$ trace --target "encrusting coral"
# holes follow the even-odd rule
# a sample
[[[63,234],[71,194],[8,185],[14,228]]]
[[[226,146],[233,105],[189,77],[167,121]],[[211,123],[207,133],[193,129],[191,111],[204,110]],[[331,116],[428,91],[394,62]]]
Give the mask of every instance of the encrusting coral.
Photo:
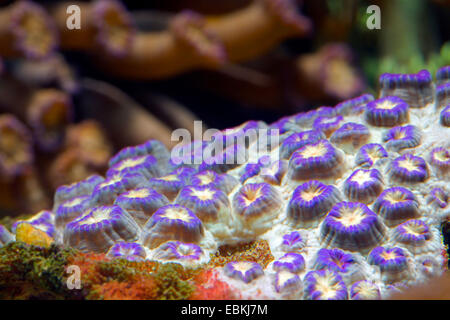
[[[389,98],[374,99],[364,96],[329,107],[294,115],[270,125],[254,120],[216,135],[214,142],[190,143],[171,155],[164,145],[154,140],[124,149],[111,158],[105,178],[97,175],[71,185],[60,186],[55,193],[53,209],[14,224],[11,231],[3,229],[0,254],[0,279],[15,290],[10,293],[13,297],[31,297],[49,289],[52,297],[103,299],[204,299],[208,298],[311,299],[370,299],[387,298],[397,290],[428,282],[431,277],[443,275],[448,260],[439,226],[449,218],[448,171],[449,128],[439,122],[442,107],[434,102],[434,86],[425,72],[413,75],[381,75],[380,80]],[[5,276],[19,267],[16,276],[27,275],[18,287],[25,290],[36,281],[36,273],[23,265],[30,255],[46,259],[48,251],[61,258],[68,265],[77,265],[81,270],[82,289],[68,294],[60,285],[64,278],[59,263],[51,282],[39,283],[38,292],[21,292]],[[200,151],[203,157],[192,164],[193,157]],[[272,129],[281,134],[272,142],[273,133],[267,134]],[[243,145],[234,145],[230,138],[244,141]],[[11,249],[24,258],[11,257]],[[221,163],[227,156],[235,162]],[[391,98],[399,92],[402,98]],[[216,147],[217,153],[207,153]]]

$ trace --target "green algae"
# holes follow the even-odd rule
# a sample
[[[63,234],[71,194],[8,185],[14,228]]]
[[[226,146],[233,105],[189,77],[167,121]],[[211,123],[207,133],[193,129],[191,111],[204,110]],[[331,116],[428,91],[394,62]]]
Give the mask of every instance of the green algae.
[[[66,284],[65,267],[70,256],[74,254],[74,251],[70,249],[59,249],[57,246],[53,245],[48,248],[33,246],[20,242],[12,242],[0,249],[0,299],[67,299],[73,297],[75,292],[68,289]]]
[[[157,300],[186,300],[191,296],[195,289],[193,283],[188,280],[184,280],[179,276],[184,274],[184,269],[181,265],[173,263],[169,263],[165,264],[162,264],[157,271],[154,276],[156,281],[157,287]]]

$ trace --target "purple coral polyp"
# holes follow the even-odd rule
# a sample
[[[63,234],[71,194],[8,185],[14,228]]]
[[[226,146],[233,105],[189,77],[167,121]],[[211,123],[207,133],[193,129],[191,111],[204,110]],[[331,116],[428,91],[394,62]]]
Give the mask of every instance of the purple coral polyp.
[[[367,144],[362,147],[358,152],[355,159],[355,163],[359,166],[364,167],[371,167],[375,164],[382,159],[386,159],[388,156],[388,152],[384,149],[382,145],[378,144],[370,143],[372,144]]]
[[[256,183],[252,184],[247,184],[241,187],[241,189],[234,195],[232,204],[234,212],[245,220],[251,220],[260,218],[266,215],[271,216],[278,213],[282,203],[281,196],[275,188],[269,184],[265,183]]]
[[[441,173],[445,175],[450,171],[450,153],[448,149],[442,147],[433,148],[430,154],[430,164],[434,167]]]
[[[311,180],[301,185],[296,188],[290,201],[287,208],[288,217],[293,223],[304,227],[317,225],[320,221],[341,198],[339,191],[333,186],[324,184],[315,180]]]
[[[342,151],[336,149],[326,140],[321,140],[316,143],[306,145],[294,152],[289,160],[288,173],[289,180],[296,180],[325,179],[338,176],[342,173],[344,165]]]
[[[320,116],[315,119],[313,124],[313,128],[318,131],[322,132],[328,137],[337,129],[339,128],[340,124],[343,120],[343,116],[337,115],[335,116],[330,117],[324,116]]]
[[[438,108],[446,106],[446,105],[450,104],[450,83],[444,83],[446,84],[439,85],[436,89],[436,105]]]
[[[436,75],[436,79],[437,85],[440,85],[444,83],[450,82],[450,66],[445,66],[437,70]]]
[[[301,280],[298,274],[293,273],[286,270],[282,270],[275,273],[275,288],[276,292],[283,294],[285,293],[290,294],[297,292],[301,289]]]
[[[238,261],[236,262],[230,262],[225,265],[224,270],[225,273],[228,277],[236,279],[248,284],[254,280],[264,275],[264,272],[262,268],[259,264],[255,262],[245,261]]]
[[[143,241],[144,245],[152,249],[159,246],[162,243],[171,240],[175,240],[190,243],[196,243],[200,242],[204,235],[204,227],[200,219],[189,209],[183,206],[176,204],[171,204],[159,208],[146,223],[143,229]]]
[[[412,218],[417,217],[419,213],[418,209],[419,205],[417,199],[411,191],[402,187],[394,187],[385,190],[382,192],[373,205],[373,210],[382,217],[387,225],[391,226]]]
[[[392,274],[394,276],[407,270],[408,268],[407,256],[404,250],[398,247],[377,247],[370,252],[368,256],[368,263],[379,267],[382,273]]]
[[[157,257],[166,260],[179,260],[184,261],[195,260],[199,260],[203,252],[200,246],[193,243],[185,243],[178,241],[170,241],[165,243],[164,243],[158,248],[158,252]]]
[[[383,140],[386,144],[387,149],[397,151],[407,148],[412,148],[416,147],[421,143],[422,135],[418,128],[412,125],[408,125],[401,127],[395,127],[386,132],[383,136]]]
[[[125,159],[121,161],[109,168],[106,174],[108,178],[117,174],[129,174],[138,173],[144,176],[149,179],[159,176],[161,172],[158,167],[158,161],[154,156],[150,155],[142,155],[144,156],[139,156]]]
[[[381,295],[379,287],[373,282],[371,281],[365,280],[361,280],[355,283],[354,283],[350,289],[350,298],[353,300],[379,300],[381,299]]]
[[[376,214],[369,209],[365,204],[353,202],[340,202],[332,208],[326,217],[321,227],[320,234],[322,242],[329,246],[337,247],[345,250],[354,251],[364,251],[375,246],[385,239],[385,227]]]
[[[337,146],[348,153],[352,153],[363,145],[368,141],[370,137],[370,133],[367,127],[361,124],[354,123],[352,122],[348,122],[343,125],[331,135],[330,141]]]
[[[415,156],[409,153],[403,155],[393,160],[389,169],[390,176],[393,181],[404,183],[420,183],[425,181],[429,176],[428,166],[423,158]]]
[[[381,97],[390,96],[396,96],[407,102],[411,108],[421,108],[432,102],[434,98],[434,87],[431,74],[426,70],[422,70],[415,74],[394,74],[386,73],[381,75],[379,79],[381,90]]]
[[[205,170],[193,175],[190,180],[190,184],[195,186],[199,186],[212,187],[223,191],[228,195],[240,182],[234,177],[227,174],[219,174],[211,170]]]
[[[355,265],[356,262],[353,256],[339,249],[329,249],[321,248],[318,253],[313,267],[317,270],[323,270],[328,269],[340,273],[345,273],[349,271],[351,267]]]
[[[114,204],[120,207],[130,214],[135,221],[141,226],[144,226],[150,217],[155,213],[157,209],[170,203],[168,199],[163,195],[159,193],[153,189],[145,187],[141,187],[143,188],[138,188],[125,192],[121,194],[115,199]]]
[[[192,210],[202,222],[214,222],[225,216],[229,215],[231,205],[227,195],[223,191],[207,186],[185,186],[180,192],[175,202]]]
[[[262,169],[260,175],[261,178],[266,182],[273,185],[280,185],[287,171],[288,166],[288,162],[284,160],[279,160],[272,163],[267,167]]]
[[[298,273],[304,270],[305,268],[305,261],[302,255],[297,253],[292,253],[292,252],[284,255],[273,263],[273,269],[277,271],[281,271],[283,270],[288,271],[292,273]]]
[[[101,206],[93,209],[85,215],[67,224],[64,230],[63,240],[65,244],[83,251],[105,252],[116,242],[121,241],[134,241],[138,239],[139,233],[139,227],[127,212],[117,206]]]
[[[413,219],[405,222],[401,224],[394,229],[394,239],[400,243],[414,249],[417,247],[424,247],[432,237],[431,231],[428,225],[422,220]]]
[[[449,201],[449,197],[447,193],[444,189],[440,188],[433,188],[430,193],[428,197],[428,202],[434,205],[438,208],[442,209],[446,207]]]
[[[306,145],[307,144],[314,143],[326,137],[324,135],[322,132],[314,130],[302,131],[304,132],[295,133],[291,135],[283,141],[280,149],[280,153],[283,159],[289,159],[293,152]]]
[[[109,162],[109,167],[113,167],[118,163],[126,159],[141,156],[147,155],[151,155],[155,157],[159,162],[167,163],[170,157],[170,153],[163,143],[157,140],[151,139],[140,145],[138,145],[124,148],[112,157]]]
[[[105,180],[104,178],[98,175],[92,175],[87,178],[81,181],[68,185],[63,185],[57,188],[54,198],[54,203],[53,212],[56,212],[58,207],[65,201],[67,201],[76,197],[82,196],[86,196],[91,195],[94,190],[96,186]]]
[[[121,194],[127,191],[140,187],[145,187],[147,184],[146,178],[142,175],[138,173],[118,173],[109,177],[105,180],[96,185],[92,193],[92,203],[95,205],[109,205],[113,204],[116,198]]]
[[[55,218],[55,226],[58,228],[63,228],[68,223],[72,221],[79,216],[86,210],[91,206],[91,200],[90,196],[78,196],[80,197],[75,197],[71,199],[67,200],[60,205],[56,211]]]
[[[383,190],[383,181],[381,173],[376,169],[358,169],[352,173],[348,179],[344,183],[344,192],[348,199],[351,201],[361,202],[367,204],[372,203]]]
[[[292,252],[299,251],[305,247],[306,245],[306,241],[298,231],[294,231],[290,233],[283,235],[282,240],[281,247],[283,251],[288,252]]]
[[[440,121],[441,125],[446,127],[450,127],[450,105],[448,105],[441,111],[440,116]]]
[[[148,184],[149,186],[165,196],[170,200],[173,201],[186,183],[189,176],[185,177],[183,173],[178,173],[173,172],[164,176],[152,178],[150,179]],[[189,173],[188,171],[184,173]]]
[[[368,103],[366,109],[365,114],[365,118],[368,123],[374,126],[385,127],[390,127],[403,124],[409,121],[409,107],[407,103],[403,100],[397,97],[388,96]]]
[[[337,114],[344,116],[359,114],[363,111],[364,111],[366,106],[369,102],[374,100],[374,99],[373,95],[369,94],[364,94],[362,95],[342,102],[336,105],[334,108]]]
[[[107,256],[113,258],[125,259],[129,261],[143,261],[147,255],[144,247],[138,243],[132,242],[123,242],[121,241],[112,246],[107,253]]]
[[[331,270],[325,269],[326,270],[311,271],[306,275],[304,279],[305,289],[305,298],[309,300],[347,300],[348,298],[347,288],[341,276],[337,273]]]

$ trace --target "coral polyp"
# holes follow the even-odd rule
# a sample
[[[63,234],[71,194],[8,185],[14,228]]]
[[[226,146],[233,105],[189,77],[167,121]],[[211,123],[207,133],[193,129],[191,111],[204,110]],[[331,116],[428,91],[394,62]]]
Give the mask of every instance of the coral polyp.
[[[203,157],[215,141],[195,141],[181,147],[189,152],[181,157],[175,151],[172,157],[168,149],[156,139],[123,149],[110,159],[106,177],[95,175],[73,184],[61,186],[55,192],[53,209],[18,222],[12,231],[0,226],[0,245],[10,251],[15,239],[49,248],[64,245],[79,252],[73,259],[87,270],[92,296],[113,297],[124,288],[137,290],[136,296],[189,298],[324,299],[376,299],[389,297],[395,289],[426,282],[429,278],[443,274],[446,258],[440,224],[450,218],[448,178],[450,130],[444,108],[434,101],[436,90],[428,72],[409,75],[386,74],[380,77],[381,99],[366,94],[330,107],[288,116],[269,126],[261,121],[250,121],[216,135],[229,138],[219,141],[220,151]],[[3,168],[4,174],[27,166],[29,141],[25,132],[6,120],[3,126],[11,131],[13,142],[0,140],[0,159],[8,162],[11,171]],[[274,7],[277,2],[267,0],[258,4],[258,10],[264,9],[264,21],[271,19],[269,24],[295,22],[298,17],[285,11],[286,7]],[[186,23],[190,30],[176,30],[178,41],[196,47],[202,24]],[[250,136],[251,130],[280,130],[282,134],[276,144],[260,153],[258,147],[269,145],[262,135]],[[448,72],[442,69],[438,81],[443,82]],[[205,54],[214,47],[197,48]],[[105,274],[115,274],[117,279],[106,278]]]

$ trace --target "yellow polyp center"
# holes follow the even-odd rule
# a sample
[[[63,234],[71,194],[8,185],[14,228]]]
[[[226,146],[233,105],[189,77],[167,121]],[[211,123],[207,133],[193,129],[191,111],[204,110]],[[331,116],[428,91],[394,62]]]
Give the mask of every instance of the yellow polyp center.
[[[177,247],[176,251],[182,255],[190,255],[192,252],[191,248],[189,246],[182,244],[181,244]]]
[[[405,138],[406,137],[406,133],[402,130],[397,130],[394,134],[394,139],[398,140],[401,139]]]
[[[82,221],[78,224],[83,225],[92,224],[96,223],[109,219],[110,215],[110,213],[112,209],[108,208],[103,208],[92,211],[91,210],[91,215],[85,220]]]
[[[66,207],[72,207],[77,205],[83,202],[85,199],[78,197],[76,197],[72,199],[65,202],[64,205]]]
[[[165,176],[159,178],[160,180],[169,181],[178,181],[179,179],[177,175],[174,174]]]
[[[340,217],[336,217],[335,219],[340,222],[343,226],[348,227],[360,224],[363,219],[364,219],[365,215],[363,211],[359,208],[342,208],[340,212]]]
[[[104,187],[115,184],[116,183],[122,179],[123,178],[119,175],[115,176],[114,176],[110,178],[106,181],[100,184],[100,187]]]
[[[405,232],[406,232],[412,235],[417,236],[422,235],[424,231],[424,227],[421,225],[413,223],[410,223],[404,227]]]
[[[358,285],[358,290],[361,295],[369,297],[375,296],[377,295],[377,291],[375,287],[365,282],[360,282]]]
[[[110,8],[105,14],[104,18],[105,22],[105,35],[108,39],[107,42],[110,46],[119,49],[124,49],[127,45],[130,34],[128,26],[122,18],[119,12],[117,12],[114,8]]]
[[[322,188],[313,188],[315,189],[311,189],[302,191],[301,196],[302,199],[306,201],[310,201],[322,194],[324,191],[324,189]]]
[[[191,191],[191,195],[198,198],[199,199],[204,201],[213,199],[215,194],[215,191],[210,189],[200,190],[194,189]]]
[[[330,285],[332,281],[331,280],[329,275],[324,276],[326,277],[321,277],[317,278],[316,289],[322,293],[322,297],[325,299],[333,298],[336,294],[337,288],[336,289],[337,284],[336,284],[332,286]]]
[[[319,144],[315,145],[307,145],[301,152],[301,154],[304,158],[321,157],[325,155],[327,151],[325,146],[322,144]]]
[[[409,171],[419,171],[418,165],[416,161],[415,160],[410,158],[407,158],[398,162],[398,166],[405,169]]]
[[[205,185],[210,183],[214,181],[214,176],[212,175],[207,174],[203,175],[198,175],[197,177],[200,181],[200,185]]]
[[[396,192],[391,192],[386,194],[384,198],[385,200],[391,202],[389,203],[393,204],[405,201],[405,195],[399,191],[394,191]]]
[[[250,205],[252,203],[258,199],[261,195],[261,187],[255,190],[251,189],[252,190],[247,190],[244,195],[243,198],[244,201],[246,206]]]
[[[47,28],[44,20],[38,14],[34,14],[30,12],[26,12],[21,18],[20,23],[20,27],[24,32],[25,36],[24,43],[27,49],[41,55],[45,55],[48,51],[52,43],[52,34]]]
[[[444,162],[448,161],[450,159],[450,155],[446,152],[444,151],[440,151],[435,153],[434,154],[435,159],[439,161]]]
[[[140,157],[133,159],[126,159],[121,162],[117,169],[120,171],[121,170],[128,168],[134,167],[141,164],[145,162],[145,155],[144,157]]]
[[[388,260],[392,260],[397,258],[397,254],[393,251],[388,252],[386,251],[385,251],[380,254],[380,255],[383,259],[387,261]]]
[[[278,285],[282,286],[285,283],[296,276],[292,273],[288,271],[284,270],[283,270],[278,273]]]
[[[355,174],[351,179],[351,181],[353,181],[361,185],[362,184],[371,180],[372,179],[370,176],[370,171],[358,170]]]
[[[128,192],[125,194],[123,195],[126,196],[128,198],[144,198],[149,196],[150,194],[149,190],[147,189],[140,189],[136,190],[132,190]]]
[[[377,104],[376,107],[376,109],[390,110],[396,107],[396,104],[394,104],[391,102],[387,100],[386,100],[382,102]]]
[[[237,263],[233,265],[234,269],[244,274],[253,267],[252,263],[243,261],[245,262],[237,262]]]
[[[371,162],[376,162],[377,160],[381,158],[380,154],[378,150],[370,150],[367,154],[367,156],[373,161]]]
[[[181,220],[185,222],[190,222],[191,218],[186,210],[182,208],[169,208],[165,210],[165,212],[160,216],[162,217],[175,220],[176,219]]]

